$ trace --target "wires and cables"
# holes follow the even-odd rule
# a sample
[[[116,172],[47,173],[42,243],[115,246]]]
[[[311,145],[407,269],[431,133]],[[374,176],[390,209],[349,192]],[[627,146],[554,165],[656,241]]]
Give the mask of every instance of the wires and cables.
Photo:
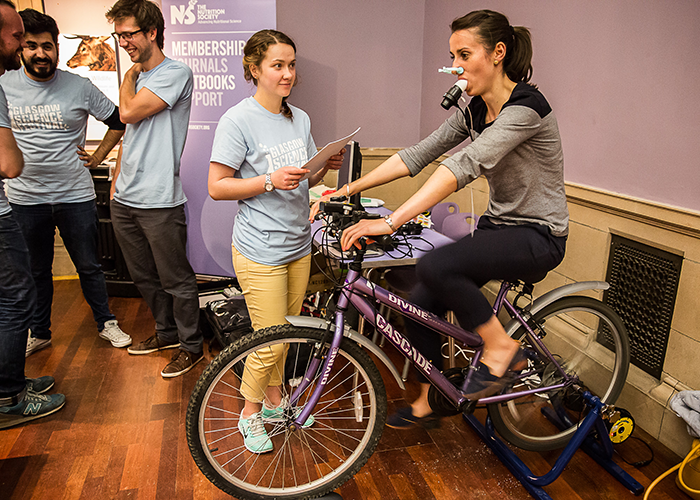
[[[697,495],[700,495],[700,490],[691,488],[684,482],[683,475],[683,471],[692,458],[698,458],[694,456],[700,451],[700,441],[694,441],[694,446],[682,462],[663,473],[654,480],[645,491],[644,500],[648,499],[651,492],[658,483],[666,477],[678,469],[678,478],[680,485],[684,488],[686,493]]]
[[[642,443],[649,450],[650,454],[650,458],[645,459],[634,462],[629,461],[622,455],[618,449],[614,447],[613,450],[626,464],[636,467],[643,467],[649,465],[654,459],[654,452],[650,445],[647,442],[640,438],[632,435],[633,436],[629,436],[629,439],[633,439]]]
[[[473,118],[469,106],[466,104],[463,110],[457,103],[457,108],[462,112],[470,139],[473,143],[474,139],[472,134],[473,124]],[[469,119],[467,121],[467,111],[469,115]],[[473,212],[473,205],[472,210]]]
[[[344,268],[354,257],[354,249],[343,252],[340,243],[343,230],[362,219],[371,218],[379,218],[379,214],[372,214],[356,208],[350,204],[339,202],[325,203],[321,211],[317,214],[316,218],[323,221],[323,225],[314,232],[313,238],[318,244],[321,254],[326,257],[326,263],[324,275],[337,286],[342,286],[341,274],[336,271]],[[385,257],[398,260],[414,257],[414,251],[428,252],[434,249],[434,245],[418,233],[410,231],[404,231],[400,229],[392,236],[386,235],[375,239],[367,238],[368,249],[376,251],[383,251]]]
[[[397,259],[414,258],[414,250],[422,252],[429,252],[435,248],[431,242],[419,235],[413,235],[395,234],[393,237],[394,248],[386,252],[387,256],[393,259]]]

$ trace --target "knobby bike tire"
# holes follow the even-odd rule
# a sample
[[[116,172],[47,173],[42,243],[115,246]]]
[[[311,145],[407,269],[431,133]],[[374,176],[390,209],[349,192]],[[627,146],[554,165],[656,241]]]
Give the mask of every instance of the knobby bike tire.
[[[199,379],[190,398],[186,419],[186,432],[190,451],[198,467],[211,482],[227,493],[242,499],[291,499],[314,498],[330,492],[352,477],[368,460],[380,439],[386,418],[386,392],[381,376],[375,364],[357,344],[348,339],[342,341],[325,389],[313,412],[314,421],[310,426],[294,431],[288,427],[295,413],[304,405],[319,379],[319,373],[314,374],[314,381],[295,407],[287,406],[283,422],[265,422],[266,431],[274,447],[273,451],[262,454],[252,453],[245,448],[242,436],[237,426],[244,400],[240,390],[243,383],[243,367],[248,355],[259,361],[277,345],[286,350],[284,394],[291,395],[290,383],[308,368],[310,348],[322,343],[323,331],[284,325],[260,330],[235,342],[215,358]]]
[[[629,342],[626,329],[621,319],[611,308],[598,300],[582,296],[571,296],[557,300],[534,315],[529,324],[568,373],[576,373],[580,378],[580,384],[606,403],[611,404],[615,402],[623,389],[629,368]],[[528,395],[508,402],[488,404],[488,413],[495,429],[507,441],[519,448],[534,451],[546,451],[564,447],[576,431],[577,425],[588,411],[579,393],[570,388]],[[553,368],[553,363],[540,355],[538,361],[529,361],[530,368],[540,369],[538,374],[524,379],[507,390],[514,391],[551,385],[561,379],[561,375]],[[521,326],[512,336],[529,346],[526,327]],[[558,426],[544,414],[563,416]]]

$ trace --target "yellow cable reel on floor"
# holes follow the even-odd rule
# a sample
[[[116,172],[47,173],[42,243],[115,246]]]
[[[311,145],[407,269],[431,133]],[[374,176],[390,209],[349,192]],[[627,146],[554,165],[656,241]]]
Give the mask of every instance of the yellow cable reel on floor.
[[[619,444],[625,441],[632,435],[635,426],[635,422],[630,412],[623,408],[617,408],[617,410],[620,414],[619,418],[613,422],[609,422],[608,430],[610,439],[613,444]]]

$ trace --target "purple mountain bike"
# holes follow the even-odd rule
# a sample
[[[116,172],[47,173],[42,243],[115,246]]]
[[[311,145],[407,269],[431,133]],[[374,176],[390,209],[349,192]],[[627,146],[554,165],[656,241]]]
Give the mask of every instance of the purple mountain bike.
[[[364,251],[357,251],[338,289],[335,316],[328,319],[301,316],[288,318],[290,324],[259,330],[230,345],[215,358],[201,376],[190,399],[186,421],[188,444],[195,462],[209,480],[225,492],[242,499],[316,498],[333,490],[356,474],[371,456],[381,436],[388,411],[385,388],[377,363],[384,364],[401,388],[405,387],[395,367],[381,349],[345,324],[345,315],[350,305],[432,382],[429,398],[433,410],[442,416],[473,412],[477,402],[465,399],[462,391],[482,353],[482,338],[426,311],[361,276]],[[521,306],[507,298],[509,292],[528,291],[526,284],[502,283],[493,307],[496,313],[504,309],[511,318],[505,330],[527,348],[528,364],[500,394],[479,400],[501,437],[515,446],[540,452],[565,446],[588,410],[581,396],[585,389],[598,396],[603,403],[614,404],[625,383],[629,362],[629,345],[626,329],[617,314],[598,299],[572,293],[609,288],[606,282],[587,282],[567,284]],[[271,352],[284,353],[285,361],[268,366],[282,381],[283,407],[262,411],[264,428],[273,445],[272,451],[258,454],[247,450],[237,425],[244,402],[242,389],[246,359],[266,360]],[[461,351],[472,353],[465,366],[439,372],[379,311],[381,305],[454,339]],[[344,203],[325,203],[319,216],[325,220],[326,239],[337,238],[344,227],[373,216]],[[559,418],[556,426],[547,415],[553,413]]]

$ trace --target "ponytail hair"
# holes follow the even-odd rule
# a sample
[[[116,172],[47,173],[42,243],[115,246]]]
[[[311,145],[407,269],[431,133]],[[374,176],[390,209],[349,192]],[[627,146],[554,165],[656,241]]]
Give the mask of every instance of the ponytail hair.
[[[250,67],[255,66],[259,67],[262,63],[266,55],[268,49],[271,45],[280,44],[290,45],[296,54],[296,46],[290,37],[279,31],[267,29],[256,32],[251,36],[244,47],[243,68],[244,66],[244,77],[246,81],[252,82],[257,86],[258,82],[253,76]],[[286,101],[288,97],[284,97],[282,101],[281,113],[286,117],[293,121],[293,113]],[[298,74],[294,80],[293,87],[298,83]]]
[[[520,26],[512,27],[506,16],[500,13],[488,10],[479,10],[470,13],[453,21],[451,25],[452,32],[476,28],[475,34],[488,53],[494,52],[497,42],[503,42],[506,47],[506,53],[503,63],[503,70],[511,81],[529,83],[533,70],[531,62],[532,56],[532,46],[530,32],[527,28]]]

